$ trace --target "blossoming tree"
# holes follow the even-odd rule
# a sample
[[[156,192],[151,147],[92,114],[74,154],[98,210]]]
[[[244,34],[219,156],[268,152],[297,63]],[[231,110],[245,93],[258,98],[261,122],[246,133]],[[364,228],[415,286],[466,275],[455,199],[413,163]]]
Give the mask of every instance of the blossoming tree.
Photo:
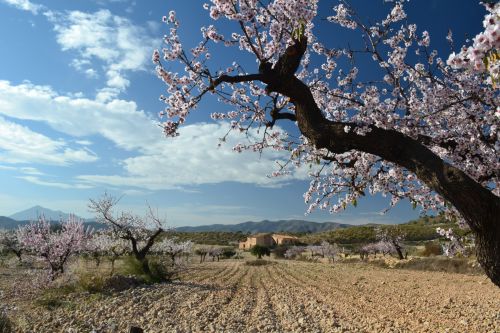
[[[70,257],[75,254],[85,250],[92,233],[90,229],[84,230],[83,222],[74,215],[70,215],[67,221],[61,223],[61,229],[52,231],[50,222],[42,216],[36,221],[18,230],[18,239],[24,249],[33,253],[42,258],[48,264],[49,272],[49,278],[52,280],[64,272],[65,265]]]
[[[20,262],[22,262],[22,256],[23,250],[22,246],[19,241],[17,233],[10,231],[8,231],[0,230],[0,249],[4,249],[5,251],[14,253]]]
[[[114,237],[123,239],[129,242],[132,253],[136,260],[140,262],[143,272],[151,277],[152,273],[149,264],[148,255],[158,238],[166,229],[166,223],[157,216],[150,207],[149,213],[146,217],[142,217],[126,212],[121,212],[121,214],[115,216],[113,210],[118,202],[117,199],[105,193],[100,199],[90,199],[89,209],[95,213],[99,221],[107,225],[111,228]]]
[[[164,39],[164,49],[153,52],[153,61],[157,66],[157,73],[167,86],[167,94],[160,97],[165,103],[163,128],[166,136],[177,136],[179,128],[203,98],[213,96],[230,107],[230,111],[213,113],[212,118],[230,122],[233,130],[243,132],[256,127],[260,129],[261,140],[250,144],[239,144],[233,149],[240,151],[247,149],[258,151],[268,148],[289,152],[290,160],[275,172],[275,176],[289,172],[293,167],[305,164],[318,164],[318,169],[312,169],[310,186],[304,195],[310,211],[319,208],[337,212],[356,202],[360,196],[379,192],[392,196],[391,205],[405,198],[426,210],[443,211],[463,225],[469,227],[475,235],[478,260],[491,280],[500,287],[500,192],[498,152],[500,148],[498,129],[500,114],[498,91],[492,86],[492,75],[497,75],[496,51],[499,47],[498,29],[500,5],[486,5],[488,12],[484,36],[476,39],[473,48],[485,47],[490,48],[470,59],[470,53],[450,57],[448,64],[430,48],[430,37],[427,31],[417,32],[416,25],[407,23],[403,2],[396,1],[387,16],[379,22],[369,25],[359,20],[353,9],[343,2],[336,6],[327,21],[347,28],[361,31],[364,48],[332,48],[316,36],[314,20],[318,10],[318,0],[213,0],[204,6],[213,20],[227,20],[237,31],[218,31],[214,24],[203,28],[201,41],[189,49],[179,38],[180,22],[173,11],[162,20],[171,27]],[[254,56],[257,63],[253,72],[247,72],[237,61],[228,66],[212,65],[216,57],[211,56],[208,49],[216,43]],[[369,59],[382,75],[375,79],[361,75],[356,60],[362,57]],[[488,56],[489,68],[460,66],[481,56]],[[183,71],[173,72],[171,62],[179,62]]]

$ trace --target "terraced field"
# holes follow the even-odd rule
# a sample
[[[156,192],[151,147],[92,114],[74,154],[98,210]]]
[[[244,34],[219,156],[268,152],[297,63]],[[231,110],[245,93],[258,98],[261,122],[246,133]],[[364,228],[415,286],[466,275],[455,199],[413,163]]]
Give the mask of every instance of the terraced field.
[[[46,332],[126,332],[131,324],[142,327],[147,332],[490,332],[500,332],[500,290],[484,277],[455,274],[377,268],[366,264],[329,264],[288,261],[276,261],[264,266],[248,266],[242,261],[220,261],[193,265],[180,282],[135,289],[109,295],[70,294],[63,301],[63,305],[50,311],[26,302],[22,303],[15,312],[21,331]],[[11,306],[17,301],[9,300]]]

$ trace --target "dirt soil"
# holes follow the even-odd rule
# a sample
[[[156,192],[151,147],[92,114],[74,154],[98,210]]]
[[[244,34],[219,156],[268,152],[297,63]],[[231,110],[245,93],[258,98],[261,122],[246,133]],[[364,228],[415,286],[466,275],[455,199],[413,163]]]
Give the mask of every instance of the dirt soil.
[[[10,318],[16,323],[19,332],[127,332],[131,325],[140,326],[147,332],[378,332],[500,332],[500,288],[495,286],[484,276],[380,268],[360,263],[340,264],[312,263],[292,261],[276,261],[266,266],[248,266],[242,261],[231,260],[193,265],[179,282],[137,288],[107,295],[83,293],[74,293],[62,297],[59,304],[52,309],[33,301],[35,297],[13,297],[13,272],[0,269],[0,302],[8,309]]]

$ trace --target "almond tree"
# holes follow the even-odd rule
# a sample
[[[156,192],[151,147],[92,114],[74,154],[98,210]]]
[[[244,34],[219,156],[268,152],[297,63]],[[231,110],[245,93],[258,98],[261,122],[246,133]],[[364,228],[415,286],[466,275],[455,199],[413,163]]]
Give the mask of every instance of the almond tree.
[[[180,24],[173,10],[162,20],[171,27],[164,39],[165,47],[152,53],[158,76],[166,83],[168,95],[159,97],[165,102],[163,129],[167,136],[177,136],[179,128],[203,98],[213,96],[232,107],[230,111],[212,113],[212,118],[230,122],[232,130],[255,133],[260,129],[260,141],[235,145],[235,151],[273,149],[289,152],[290,159],[275,172],[275,176],[289,173],[296,166],[318,164],[318,168],[311,169],[311,184],[304,196],[310,211],[319,208],[338,213],[367,193],[390,195],[392,206],[405,197],[425,210],[442,211],[462,225],[470,228],[475,235],[478,260],[491,280],[500,287],[500,176],[498,127],[500,120],[499,91],[492,86],[491,75],[457,65],[452,56],[448,64],[430,48],[430,36],[427,31],[417,32],[416,25],[407,23],[402,1],[395,1],[385,19],[369,25],[359,20],[353,9],[343,2],[333,7],[333,15],[326,18],[330,23],[361,32],[363,45],[360,49],[331,47],[316,37],[314,21],[318,10],[318,0],[213,0],[204,6],[212,19],[230,21],[225,27],[238,27],[237,31],[218,31],[214,24],[201,28],[202,40],[187,48],[178,35]],[[485,5],[488,11],[486,31],[487,43],[478,36],[473,47],[488,49],[482,53],[470,53],[466,57],[489,57],[489,71],[494,76],[498,72],[497,51],[500,45],[498,29],[500,5]],[[253,71],[236,62],[221,68],[209,51],[215,43],[253,55],[258,65]],[[379,69],[380,78],[357,75],[363,70],[361,59]],[[291,121],[288,132],[275,124]],[[178,62],[181,68],[169,63]]]
[[[405,255],[403,255],[403,251],[404,247],[403,241],[405,240],[406,235],[403,231],[399,226],[394,226],[389,228],[380,228],[376,229],[377,237],[379,241],[377,244],[380,251],[385,254],[388,253],[396,253],[400,260],[405,259]]]
[[[218,262],[219,261],[221,256],[223,252],[223,249],[218,247],[213,247],[209,249],[208,252],[207,252],[210,257],[212,257],[212,261],[216,261],[215,260],[216,257]]]
[[[192,252],[193,242],[189,241],[180,242],[176,242],[175,239],[165,238],[160,242],[156,243],[154,248],[155,252],[157,252],[168,255],[171,260],[171,266],[175,266],[177,262],[176,263],[176,258],[180,255],[185,254],[189,254]]]
[[[200,263],[204,262],[207,255],[210,249],[206,247],[200,247],[195,250],[195,254],[196,254],[200,256]]]
[[[335,258],[339,253],[340,252],[337,244],[330,244],[330,243],[326,241],[321,241],[323,242],[319,245],[320,251],[322,254],[322,256],[328,258],[329,261],[333,263],[335,259]]]
[[[22,257],[23,249],[19,241],[18,236],[16,232],[2,231],[0,231],[0,249],[2,248],[7,251],[15,254],[19,261],[20,262],[22,262]]]
[[[109,250],[112,239],[109,235],[102,233],[95,233],[88,242],[86,253],[88,253],[96,263],[96,267],[100,267],[99,266],[101,262],[101,258],[106,255]]]
[[[89,209],[97,215],[98,221],[104,223],[110,227],[114,237],[120,238],[129,242],[132,254],[140,263],[143,271],[148,277],[152,275],[147,256],[160,235],[166,230],[166,221],[160,220],[149,206],[149,214],[145,217],[141,217],[128,212],[123,212],[115,216],[113,210],[119,200],[105,193],[102,197],[96,200],[90,198]]]
[[[299,256],[305,251],[305,247],[301,246],[292,246],[284,253],[285,258],[290,259],[294,259]]]
[[[51,229],[50,223],[42,216],[36,221],[24,227],[19,228],[17,234],[19,241],[23,247],[25,249],[44,259],[49,268],[49,277],[52,281],[59,275],[64,273],[65,266],[69,258],[76,253],[86,250],[87,243],[93,232],[88,229],[84,230],[83,221],[71,214],[66,222],[61,222],[61,228],[55,231]]]

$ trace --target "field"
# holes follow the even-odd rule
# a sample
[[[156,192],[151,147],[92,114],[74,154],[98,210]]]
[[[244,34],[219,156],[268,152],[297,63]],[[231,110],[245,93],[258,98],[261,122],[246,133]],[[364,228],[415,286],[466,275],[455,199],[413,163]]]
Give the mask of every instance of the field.
[[[360,262],[331,264],[278,260],[270,260],[269,264],[261,266],[249,266],[242,260],[225,260],[218,262],[195,263],[174,283],[152,285],[109,294],[81,292],[62,293],[54,300],[44,302],[40,295],[16,295],[15,291],[28,281],[20,269],[0,268],[0,298],[9,311],[9,316],[21,332],[127,332],[131,325],[140,326],[147,332],[500,332],[500,289],[492,284],[485,276],[382,268]]]

